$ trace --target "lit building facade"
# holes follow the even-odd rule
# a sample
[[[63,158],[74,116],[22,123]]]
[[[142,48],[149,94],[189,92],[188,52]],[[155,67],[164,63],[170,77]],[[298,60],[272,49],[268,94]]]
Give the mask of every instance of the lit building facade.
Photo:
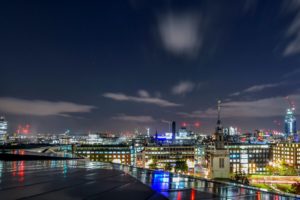
[[[206,156],[206,152],[207,146],[205,145],[196,145],[195,148],[195,167],[194,172],[199,175],[204,176],[207,174],[207,169]]]
[[[288,164],[293,166],[298,169],[300,169],[300,143],[278,143],[272,147],[272,161],[275,162],[285,161]]]
[[[153,163],[155,161],[157,164],[157,168],[164,169],[166,163],[171,163],[171,165],[175,165],[176,161],[180,160],[181,161],[186,161],[188,166],[189,170],[190,171],[194,170],[195,160],[195,146],[171,145],[163,145],[161,146],[145,146],[143,151],[141,151],[137,157],[137,165],[138,167],[149,168],[149,165]]]
[[[1,144],[5,143],[7,137],[7,133],[8,123],[3,116],[2,118],[1,116],[0,121],[0,144]]]
[[[266,167],[271,159],[271,146],[269,145],[251,144],[233,144],[231,145],[226,145],[226,149],[230,150],[229,151],[230,161],[230,172],[233,173],[259,174],[263,174],[267,173],[266,168]]]
[[[224,135],[228,135],[232,136],[235,135],[239,135],[240,133],[238,131],[237,127],[234,127],[230,126],[229,128],[225,128],[223,129]]]
[[[132,158],[136,157],[133,154],[135,153],[133,148],[132,146],[120,145],[82,145],[80,146],[74,146],[74,150],[73,151],[76,155],[81,157],[88,158],[92,161],[110,162],[124,164],[129,165],[133,165],[136,163],[135,162]]]

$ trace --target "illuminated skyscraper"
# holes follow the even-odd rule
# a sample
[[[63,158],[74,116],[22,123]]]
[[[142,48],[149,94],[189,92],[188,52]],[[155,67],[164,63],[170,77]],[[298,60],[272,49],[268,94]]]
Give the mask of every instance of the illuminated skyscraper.
[[[295,138],[293,139],[298,141],[297,132],[296,123],[296,119],[294,115],[294,109],[292,109],[288,108],[285,117],[285,134],[286,138],[292,136]]]
[[[5,142],[5,140],[7,132],[7,122],[4,117],[0,117],[0,144]]]

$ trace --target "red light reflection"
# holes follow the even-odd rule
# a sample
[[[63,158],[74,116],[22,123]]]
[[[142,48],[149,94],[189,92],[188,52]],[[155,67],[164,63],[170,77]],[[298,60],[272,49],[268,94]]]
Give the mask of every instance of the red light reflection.
[[[195,190],[193,188],[191,191],[191,198],[189,199],[194,200],[195,200]]]
[[[261,200],[261,197],[260,192],[257,192],[257,200]]]
[[[177,200],[181,200],[182,196],[181,198],[181,192],[178,192],[177,196]]]

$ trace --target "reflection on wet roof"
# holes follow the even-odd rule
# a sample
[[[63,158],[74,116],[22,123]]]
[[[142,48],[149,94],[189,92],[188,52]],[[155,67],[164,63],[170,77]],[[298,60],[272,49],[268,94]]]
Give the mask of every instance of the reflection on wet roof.
[[[21,198],[40,199],[52,199],[56,198],[63,199],[126,199],[145,199],[164,199],[166,198],[175,200],[186,199],[192,200],[201,199],[278,199],[282,200],[295,198],[246,188],[183,176],[161,171],[153,171],[137,168],[106,163],[84,161],[84,160],[55,160],[53,161],[20,161],[8,162],[0,161],[0,197],[6,199],[17,199]]]

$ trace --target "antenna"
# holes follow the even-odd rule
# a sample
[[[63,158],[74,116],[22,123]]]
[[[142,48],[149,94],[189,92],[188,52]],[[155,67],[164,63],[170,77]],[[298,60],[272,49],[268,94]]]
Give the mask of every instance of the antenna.
[[[286,99],[288,103],[291,110],[294,111],[295,109],[295,104],[289,97],[288,95],[285,99]]]
[[[220,124],[220,119],[221,105],[221,100],[218,100],[218,107],[217,105],[218,111],[218,124]]]
[[[172,131],[171,128],[172,121],[162,120],[160,121],[163,123],[167,123],[169,127],[169,131],[171,132]]]

